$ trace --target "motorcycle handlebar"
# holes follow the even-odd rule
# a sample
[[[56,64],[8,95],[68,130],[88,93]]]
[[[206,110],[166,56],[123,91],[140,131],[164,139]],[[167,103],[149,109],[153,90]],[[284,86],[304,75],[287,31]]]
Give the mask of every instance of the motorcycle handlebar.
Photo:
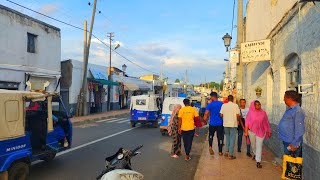
[[[132,154],[133,154],[137,151],[143,147],[143,145],[141,145],[139,146],[130,152],[132,152]]]

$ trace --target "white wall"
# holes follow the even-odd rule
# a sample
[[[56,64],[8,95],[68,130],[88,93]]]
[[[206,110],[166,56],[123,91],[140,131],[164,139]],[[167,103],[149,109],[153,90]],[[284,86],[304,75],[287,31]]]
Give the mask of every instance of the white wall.
[[[297,1],[298,0],[249,0],[247,4],[246,11],[246,41],[250,41],[266,39],[268,35],[271,31],[280,21],[284,15],[284,14],[288,12]]]
[[[9,11],[0,5],[0,25],[1,29],[0,34],[0,81],[6,81],[21,82],[20,87],[24,89],[24,72],[40,73],[46,75],[53,75],[59,77],[60,75],[61,45],[60,29],[41,23],[37,20],[23,15],[17,12],[16,13]],[[27,33],[31,33],[37,35],[36,42],[36,53],[31,53],[27,52]],[[55,85],[51,86],[55,88]]]

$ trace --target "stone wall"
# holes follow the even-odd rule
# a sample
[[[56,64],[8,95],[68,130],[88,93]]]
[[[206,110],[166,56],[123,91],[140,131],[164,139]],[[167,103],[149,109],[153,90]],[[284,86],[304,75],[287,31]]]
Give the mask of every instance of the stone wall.
[[[294,55],[298,57],[301,63],[301,84],[308,84],[313,83],[317,84],[314,86],[315,94],[303,94],[302,99],[302,107],[306,114],[305,124],[306,126],[306,132],[304,138],[303,150],[304,166],[304,179],[320,179],[320,164],[320,145],[319,141],[320,133],[320,93],[319,89],[320,85],[320,35],[319,31],[320,27],[320,7],[319,9],[311,3],[302,3],[299,12],[299,6],[295,6],[292,10],[288,12],[276,28],[272,32],[269,37],[263,37],[272,39],[271,51],[272,55],[272,59],[269,65],[265,62],[250,63],[245,66],[244,75],[245,80],[244,85],[244,91],[246,99],[254,99],[255,95],[254,88],[259,85],[263,90],[262,95],[260,98],[263,107],[267,110],[273,133],[273,137],[264,142],[281,158],[283,154],[283,146],[278,137],[278,125],[281,118],[285,111],[286,107],[283,101],[284,92],[288,89],[287,80],[288,76],[285,65],[286,61]],[[319,8],[320,3],[316,3]]]

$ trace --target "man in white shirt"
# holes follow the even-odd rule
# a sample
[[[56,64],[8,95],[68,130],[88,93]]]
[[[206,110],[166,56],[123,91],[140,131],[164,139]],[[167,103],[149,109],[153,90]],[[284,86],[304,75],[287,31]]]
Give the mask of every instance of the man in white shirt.
[[[220,111],[220,115],[223,119],[223,124],[225,132],[226,140],[226,149],[225,156],[230,157],[228,158],[232,160],[237,158],[234,155],[234,148],[236,137],[237,130],[238,124],[238,120],[240,116],[240,110],[238,105],[234,103],[233,104],[234,97],[231,95],[229,95],[228,98],[228,103],[222,105],[222,107]]]
[[[242,143],[243,133],[245,129],[245,123],[246,115],[248,114],[249,110],[249,108],[246,108],[246,100],[244,99],[240,99],[239,105],[240,109],[240,120],[242,121],[239,121],[238,129],[238,152],[241,152]],[[247,156],[251,157],[250,148],[250,144],[247,143]]]

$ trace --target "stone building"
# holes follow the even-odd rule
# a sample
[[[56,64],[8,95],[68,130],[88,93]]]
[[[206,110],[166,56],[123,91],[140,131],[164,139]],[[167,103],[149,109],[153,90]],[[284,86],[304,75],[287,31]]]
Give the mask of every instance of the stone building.
[[[265,61],[245,63],[244,67],[243,82],[243,89],[244,97],[250,101],[258,98],[261,102],[263,108],[267,111],[273,134],[272,138],[266,141],[266,144],[281,158],[283,154],[283,146],[278,137],[278,124],[286,108],[283,100],[284,92],[290,89],[301,91],[302,100],[301,105],[306,113],[305,126],[306,124],[306,132],[304,138],[303,150],[304,166],[304,179],[320,179],[320,145],[319,141],[320,133],[320,70],[320,3],[305,2],[300,3],[295,0],[249,0],[246,11],[245,42],[267,39],[271,39],[271,61]],[[262,92],[261,97],[257,97],[255,89],[261,86]]]
[[[59,91],[59,79],[61,75],[60,67],[61,55],[61,40],[60,29],[14,10],[0,4],[0,28],[1,26],[0,35],[0,89],[23,90],[29,90],[25,83],[29,81],[35,84],[36,82],[41,83],[50,82],[50,84],[47,88],[48,91]]]

